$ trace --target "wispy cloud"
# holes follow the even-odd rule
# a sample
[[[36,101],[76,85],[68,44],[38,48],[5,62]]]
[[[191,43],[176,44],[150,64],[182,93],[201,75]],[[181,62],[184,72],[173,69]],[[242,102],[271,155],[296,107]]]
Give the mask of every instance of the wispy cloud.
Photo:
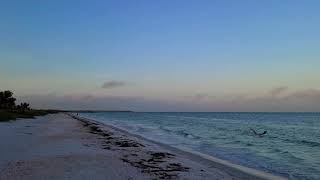
[[[215,99],[216,97],[211,95],[207,93],[197,93],[197,94],[190,96],[184,96],[184,98],[191,99],[193,101],[209,101]]]
[[[282,87],[278,87],[271,90],[270,93],[271,96],[277,96],[281,95],[286,92],[287,92],[289,88],[286,86],[280,86]]]
[[[102,88],[108,89],[120,87],[128,85],[128,83],[121,81],[117,81],[111,80],[113,81],[107,81],[103,83]]]
[[[288,95],[288,96],[284,97],[287,99],[305,99],[309,101],[310,102],[319,102],[320,105],[320,90],[314,89],[307,89],[305,90],[299,91]]]

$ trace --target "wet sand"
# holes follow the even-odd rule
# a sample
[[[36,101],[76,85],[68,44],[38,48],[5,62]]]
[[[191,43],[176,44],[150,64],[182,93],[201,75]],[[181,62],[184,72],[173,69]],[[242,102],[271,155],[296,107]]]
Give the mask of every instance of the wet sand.
[[[281,178],[257,171],[230,164],[223,161],[202,155],[179,150],[136,136],[114,127],[102,124],[92,120],[61,114],[53,114],[33,119],[26,119],[2,123],[0,123],[0,135],[1,139],[0,150],[0,179],[12,180],[39,179],[53,180],[54,179],[108,179],[112,180],[117,179],[125,180],[134,179],[250,179],[281,179]]]

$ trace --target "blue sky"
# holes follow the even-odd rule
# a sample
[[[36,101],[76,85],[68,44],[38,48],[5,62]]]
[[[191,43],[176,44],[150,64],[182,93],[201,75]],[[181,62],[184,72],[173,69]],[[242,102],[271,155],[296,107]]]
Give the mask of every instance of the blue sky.
[[[254,0],[186,1],[179,0],[143,1],[39,1],[1,1],[0,12],[0,75],[1,89],[13,89],[18,96],[29,101],[36,107],[61,108],[86,108],[99,109],[114,108],[131,109],[139,111],[292,111],[319,111],[320,104],[315,101],[320,99],[319,93],[320,37],[320,2],[315,0],[299,1]],[[276,96],[271,92],[282,89]]]

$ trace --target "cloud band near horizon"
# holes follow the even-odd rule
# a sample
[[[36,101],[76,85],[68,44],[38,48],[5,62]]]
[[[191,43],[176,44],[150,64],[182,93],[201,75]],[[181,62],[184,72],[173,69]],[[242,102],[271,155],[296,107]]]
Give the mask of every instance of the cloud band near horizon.
[[[199,95],[177,98],[169,97],[160,99],[152,98],[128,96],[109,96],[80,95],[62,95],[62,96],[54,94],[46,95],[29,95],[18,97],[23,101],[28,101],[36,108],[64,109],[73,110],[83,110],[87,109],[94,110],[129,110],[146,112],[151,111],[163,111],[174,112],[178,111],[207,112],[225,111],[232,112],[320,112],[320,90],[314,89],[307,89],[286,94],[287,95],[277,96],[273,93],[262,96],[255,97],[241,96],[232,96],[232,95],[221,98],[206,98],[203,94],[199,99]]]

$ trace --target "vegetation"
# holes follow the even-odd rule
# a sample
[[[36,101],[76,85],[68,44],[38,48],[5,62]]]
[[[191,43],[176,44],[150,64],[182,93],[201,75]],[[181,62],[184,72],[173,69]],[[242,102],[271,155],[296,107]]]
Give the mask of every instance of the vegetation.
[[[10,91],[2,91],[4,92],[0,92],[0,109],[4,109],[6,110],[15,108],[15,104],[16,98],[13,97],[13,93]]]
[[[59,111],[51,110],[37,110],[31,109],[29,104],[25,102],[22,103],[18,105],[16,105],[15,100],[16,102],[16,98],[13,97],[13,92],[6,90],[8,91],[1,91],[0,94],[0,122],[3,121],[14,120],[18,118],[33,118],[36,116],[40,116],[45,115],[51,113],[55,113]]]

